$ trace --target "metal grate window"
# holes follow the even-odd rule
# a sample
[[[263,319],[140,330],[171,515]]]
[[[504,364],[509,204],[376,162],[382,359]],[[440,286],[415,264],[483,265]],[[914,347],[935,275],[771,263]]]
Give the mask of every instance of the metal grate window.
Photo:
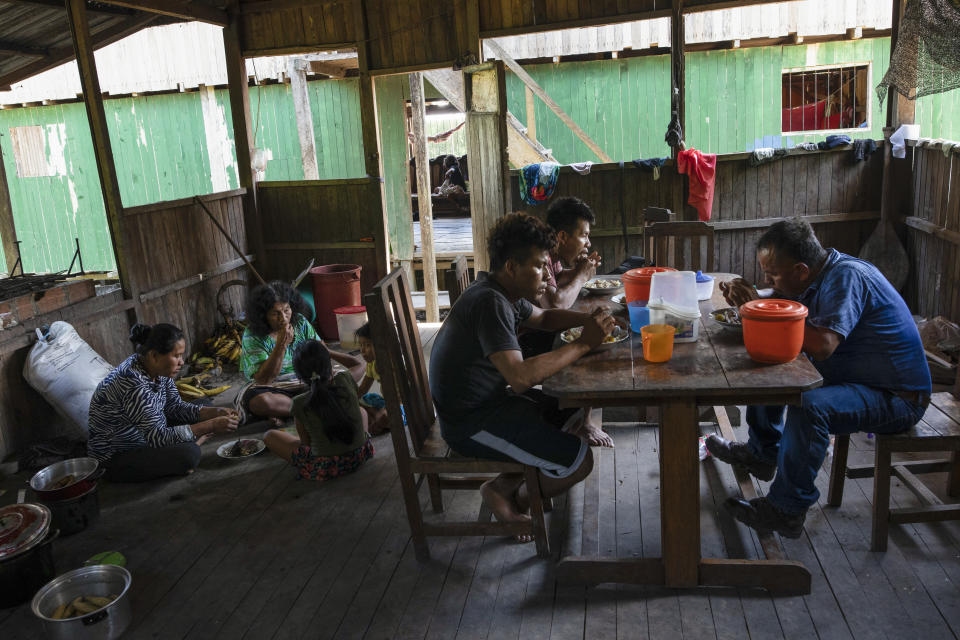
[[[868,128],[870,115],[869,92],[869,63],[794,70],[785,70],[782,74],[782,129],[784,133]]]

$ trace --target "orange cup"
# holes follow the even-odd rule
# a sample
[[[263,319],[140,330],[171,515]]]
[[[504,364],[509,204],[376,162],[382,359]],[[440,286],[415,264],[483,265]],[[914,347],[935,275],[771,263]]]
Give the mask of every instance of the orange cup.
[[[669,325],[659,324],[645,326],[641,328],[641,336],[643,353],[644,359],[650,362],[664,362],[669,360],[672,356],[674,341],[675,327]]]

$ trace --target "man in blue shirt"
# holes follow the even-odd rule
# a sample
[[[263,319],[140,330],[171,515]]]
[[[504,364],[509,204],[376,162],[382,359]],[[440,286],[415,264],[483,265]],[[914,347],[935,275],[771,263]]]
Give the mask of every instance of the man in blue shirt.
[[[796,218],[775,224],[758,240],[758,259],[768,285],[773,287],[776,296],[797,300],[809,308],[802,348],[824,378],[823,387],[803,393],[801,406],[751,406],[746,410],[750,436],[747,443],[730,442],[713,435],[706,440],[707,449],[719,460],[743,467],[762,480],[774,479],[766,496],[749,501],[730,497],[725,506],[737,519],[760,532],[775,531],[790,538],[801,536],[806,510],[820,497],[814,481],[825,457],[831,434],[848,434],[861,431],[885,434],[902,432],[919,422],[930,400],[931,379],[918,330],[902,297],[873,265],[834,250],[823,249],[809,224]],[[756,289],[739,278],[723,289],[728,302],[737,306],[757,297]]]

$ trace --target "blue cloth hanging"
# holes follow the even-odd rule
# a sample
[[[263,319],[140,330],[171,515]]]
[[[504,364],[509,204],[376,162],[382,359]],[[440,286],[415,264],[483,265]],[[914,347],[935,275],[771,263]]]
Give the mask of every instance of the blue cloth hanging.
[[[519,177],[520,194],[523,202],[529,205],[536,205],[550,198],[555,190],[559,172],[560,164],[553,162],[543,162],[525,166],[520,170]]]

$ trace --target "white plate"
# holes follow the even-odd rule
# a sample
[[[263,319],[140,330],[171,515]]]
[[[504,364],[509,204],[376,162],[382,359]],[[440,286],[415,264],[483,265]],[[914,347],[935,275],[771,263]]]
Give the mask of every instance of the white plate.
[[[611,297],[610,300],[626,308],[625,293],[620,293]]]
[[[216,452],[219,457],[234,460],[244,459],[252,457],[262,452],[266,447],[264,441],[256,438],[241,438],[240,442],[242,446],[251,446],[251,443],[255,443],[256,451],[244,456],[233,456],[229,455],[230,450],[236,442],[236,440],[232,440],[219,446]]]
[[[623,292],[623,284],[622,279],[618,276],[597,276],[586,282],[582,288],[591,294],[610,294]],[[612,283],[612,286],[597,286],[597,282],[601,282]]]
[[[597,351],[609,348],[613,345],[623,342],[629,337],[630,331],[619,326],[616,326],[611,334],[615,339],[609,342],[603,342],[591,351]],[[561,341],[565,343],[569,343],[578,339],[582,331],[582,327],[575,327],[561,332]]]

